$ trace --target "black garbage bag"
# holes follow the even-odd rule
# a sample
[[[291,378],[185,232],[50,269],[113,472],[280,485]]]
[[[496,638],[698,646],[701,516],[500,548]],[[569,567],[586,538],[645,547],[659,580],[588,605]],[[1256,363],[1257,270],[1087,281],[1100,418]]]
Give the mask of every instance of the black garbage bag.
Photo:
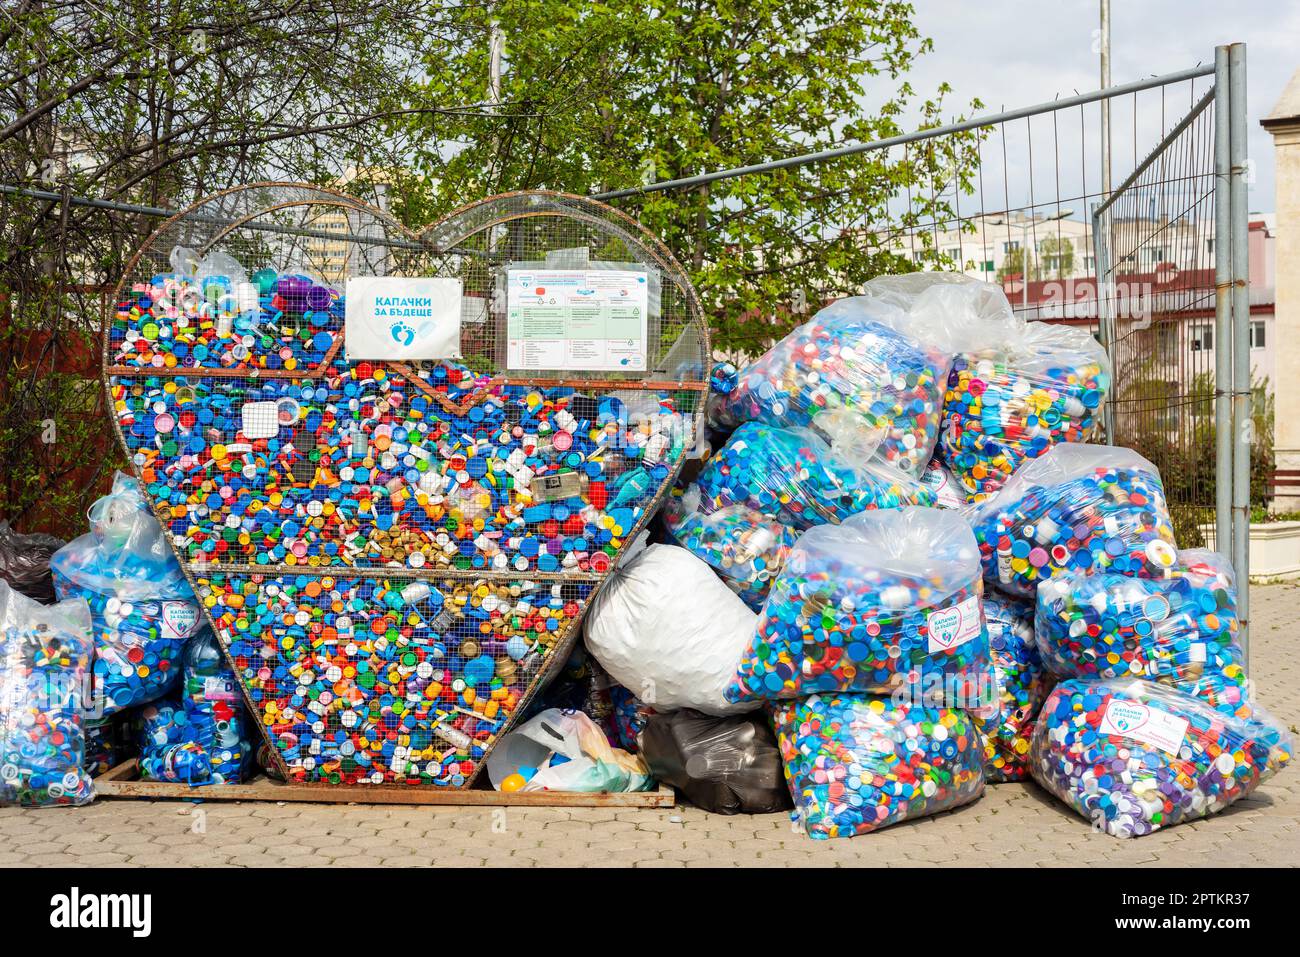
[[[57,537],[42,533],[23,534],[14,530],[6,520],[0,520],[0,577],[9,583],[13,589],[43,604],[53,604],[56,600],[50,569],[50,557],[66,543]]]
[[[763,712],[715,718],[692,709],[682,709],[668,713],[650,715],[640,738],[642,755],[655,777],[680,789],[693,805],[717,814],[774,813],[789,810],[793,804],[784,778],[780,756],[771,726]]]

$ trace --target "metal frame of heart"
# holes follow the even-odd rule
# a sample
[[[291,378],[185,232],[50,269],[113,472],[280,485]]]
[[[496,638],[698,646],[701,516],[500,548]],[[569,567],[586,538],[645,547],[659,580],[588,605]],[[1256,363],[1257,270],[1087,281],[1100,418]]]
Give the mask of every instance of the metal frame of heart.
[[[103,380],[117,438],[240,682],[242,693],[281,774],[297,784],[472,788],[494,747],[565,661],[579,637],[585,610],[669,492],[701,426],[710,352],[708,331],[688,275],[666,247],[631,217],[584,197],[544,191],[505,194],[468,205],[417,234],[377,207],[333,190],[299,184],[259,183],[215,194],[162,223],[129,262],[103,325]],[[649,291],[644,371],[506,370],[507,311],[500,301],[508,267],[644,271]],[[343,349],[343,281],[365,275],[462,279],[461,361],[351,362]],[[273,402],[276,422],[253,431],[243,406]]]

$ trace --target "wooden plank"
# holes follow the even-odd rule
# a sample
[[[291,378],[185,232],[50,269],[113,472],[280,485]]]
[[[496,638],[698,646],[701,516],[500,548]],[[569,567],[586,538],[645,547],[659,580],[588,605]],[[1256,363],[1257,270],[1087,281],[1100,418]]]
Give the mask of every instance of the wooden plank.
[[[262,775],[245,784],[199,786],[139,780],[136,762],[132,759],[102,773],[94,782],[99,797],[165,800],[214,800],[438,806],[628,807],[674,807],[675,794],[672,788],[662,785],[655,791],[618,793],[542,792],[507,792],[442,788],[434,786],[343,786],[290,784],[275,782]]]

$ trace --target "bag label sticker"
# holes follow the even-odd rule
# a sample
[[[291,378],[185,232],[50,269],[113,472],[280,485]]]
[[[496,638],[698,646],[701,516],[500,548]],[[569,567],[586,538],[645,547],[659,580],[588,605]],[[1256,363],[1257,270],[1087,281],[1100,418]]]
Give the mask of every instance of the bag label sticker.
[[[927,626],[928,636],[927,649],[930,654],[948,651],[972,640],[980,635],[982,627],[980,602],[978,596],[972,596],[950,607],[932,612],[927,617]]]
[[[204,679],[204,699],[208,701],[238,701],[241,696],[234,680],[229,678],[224,678],[220,676],[209,676]]]
[[[1160,749],[1175,757],[1181,748],[1189,723],[1187,719],[1144,705],[1112,698],[1107,705],[1099,729],[1102,734],[1123,736]]]
[[[411,360],[460,359],[460,333],[463,288],[461,280],[447,277],[368,277],[349,277],[346,286],[345,331],[345,351],[347,360]]]
[[[183,601],[164,601],[162,611],[162,619],[165,632],[167,636],[183,640],[189,638],[197,629],[199,621],[198,608],[190,603]]]

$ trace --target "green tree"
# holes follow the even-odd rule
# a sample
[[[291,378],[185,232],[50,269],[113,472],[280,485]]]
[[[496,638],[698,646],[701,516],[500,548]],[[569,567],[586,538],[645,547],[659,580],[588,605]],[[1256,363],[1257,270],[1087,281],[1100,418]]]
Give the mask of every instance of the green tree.
[[[939,124],[946,85],[920,101],[904,77],[916,58],[932,48],[913,26],[911,5],[893,0],[750,0],[552,1],[500,0],[489,8],[464,6],[455,13],[458,26],[480,38],[451,57],[427,63],[429,100],[488,100],[488,35],[495,20],[505,35],[506,60],[500,109],[488,114],[413,117],[401,125],[426,141],[399,192],[404,209],[424,220],[481,195],[543,186],[581,193],[624,188],[899,134],[909,109],[927,125]],[[692,273],[719,347],[754,353],[827,298],[851,292],[875,274],[916,268],[900,239],[914,236],[925,258],[936,258],[928,232],[913,227],[948,217],[954,190],[969,190],[978,133],[930,140],[904,151],[869,153],[799,168],[638,196],[617,202],[664,239]]]

